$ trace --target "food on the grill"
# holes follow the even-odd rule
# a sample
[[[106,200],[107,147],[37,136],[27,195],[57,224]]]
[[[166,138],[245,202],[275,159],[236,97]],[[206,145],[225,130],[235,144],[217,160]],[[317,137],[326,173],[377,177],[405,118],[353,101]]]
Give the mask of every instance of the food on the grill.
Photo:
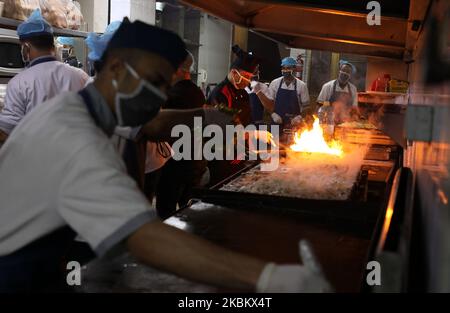
[[[366,121],[354,121],[352,122],[348,122],[340,124],[339,126],[345,128],[350,128],[365,129],[369,129],[367,130],[373,129],[377,129],[377,127]]]
[[[222,188],[222,190],[229,191],[281,196],[308,199],[335,200],[347,200],[349,199],[361,168],[364,155],[363,151],[359,151],[342,158],[326,155],[301,153],[290,156],[282,166],[277,171],[271,172],[261,172],[259,168],[255,168],[246,173]]]

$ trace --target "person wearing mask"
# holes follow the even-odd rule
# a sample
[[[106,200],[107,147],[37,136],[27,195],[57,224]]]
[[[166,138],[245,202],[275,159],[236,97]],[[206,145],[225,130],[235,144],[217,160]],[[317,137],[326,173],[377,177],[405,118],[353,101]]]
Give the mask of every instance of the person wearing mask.
[[[297,68],[297,64],[296,60],[290,57],[282,59],[281,65],[282,77],[278,78],[271,82],[268,94],[263,93],[260,85],[255,86],[255,91],[266,109],[272,113],[272,119],[275,124],[281,125],[283,129],[290,128],[292,123],[294,123],[301,118],[301,114],[308,108],[310,100],[308,89],[305,83],[294,76]]]
[[[298,55],[297,57],[297,61],[296,76],[298,79],[303,80],[304,63],[303,56],[304,55]]]
[[[240,112],[237,117],[237,122],[245,127],[251,123],[251,111],[249,95],[245,90],[249,85],[259,66],[259,60],[254,55],[242,50],[238,45],[234,45],[232,50],[236,57],[227,76],[211,93],[207,101],[208,104],[214,106],[222,105],[230,109],[240,110]]]
[[[140,140],[139,134],[140,128],[123,127],[117,126],[114,131],[114,134],[111,139],[121,156],[122,154],[128,172],[136,181],[142,190],[144,190],[145,182],[144,172],[148,166],[150,158],[146,158],[146,152],[149,153],[148,149],[146,149],[146,144],[145,140]],[[94,77],[91,77],[88,83],[92,83],[96,74],[101,70],[103,62],[103,56],[109,42],[117,30],[121,25],[122,21],[115,21],[110,23],[101,35],[94,32],[89,33],[85,41],[89,51],[88,58],[92,73]],[[154,155],[157,153],[156,146],[154,148]]]
[[[238,45],[232,46],[232,52],[236,57],[226,78],[212,91],[207,100],[207,105],[223,107],[234,110],[235,112],[239,112],[235,117],[235,123],[245,126],[250,125],[252,121],[251,112],[250,97],[245,89],[251,84],[251,81],[258,69],[259,65],[259,59],[254,55],[243,50]],[[242,169],[243,162],[237,160],[233,161],[223,160],[225,161],[215,160],[208,163],[208,167],[210,171],[210,185],[214,185]]]
[[[117,125],[135,127],[146,123],[146,133],[158,140],[169,140],[173,125],[183,124],[193,128],[195,115],[203,117],[206,125],[217,124],[223,127],[230,122],[230,116],[215,109],[195,109],[186,111],[159,110],[167,99],[166,94],[171,84],[172,75],[186,58],[186,46],[179,36],[169,31],[137,21],[133,23],[123,23],[111,40],[105,53],[103,65],[95,81],[80,92],[64,93],[36,108],[17,128],[0,152],[0,198],[2,202],[0,213],[0,292],[50,290],[60,282],[67,287],[65,275],[60,271],[68,266],[63,261],[66,249],[77,233],[86,240],[99,257],[107,258],[128,251],[141,263],[200,282],[235,289],[263,292],[322,292],[331,290],[329,284],[323,276],[311,267],[297,264],[283,265],[269,263],[225,249],[163,223],[157,219],[147,200],[127,174],[124,165],[109,138]]]
[[[35,10],[28,19],[28,20],[19,25],[17,31],[22,47],[22,57],[26,66],[25,70],[18,74],[8,83],[5,98],[5,103],[4,108],[0,114],[0,145],[3,144],[14,129],[28,113],[30,113],[35,107],[65,91],[78,91],[82,89],[89,78],[87,74],[80,69],[72,67],[57,60],[55,56],[55,47],[52,27],[42,16],[39,10]]]
[[[193,188],[200,187],[202,180],[207,171],[207,161],[203,160],[194,160],[194,154],[191,155],[192,160],[183,160],[177,161],[173,159],[169,159],[166,164],[162,167],[161,176],[157,184],[156,201],[156,208],[159,216],[164,219],[169,217],[175,213],[178,207],[183,208],[186,206],[191,198],[191,193]],[[168,100],[162,108],[179,110],[196,109],[201,108],[205,105],[206,99],[201,89],[191,81],[191,75],[194,65],[194,56],[188,51],[188,57],[177,71],[174,77],[174,86],[168,91]],[[170,156],[167,147],[165,155],[161,153],[161,157]]]
[[[357,113],[358,103],[358,95],[356,86],[349,81],[356,72],[354,65],[346,61],[340,60],[340,69],[338,79],[330,81],[323,85],[322,89],[316,102],[323,103],[327,101],[333,106],[334,110],[336,123],[342,123],[350,120],[351,114]]]
[[[79,61],[74,53],[74,50],[75,42],[74,38],[68,37],[58,37],[57,40],[58,47],[57,52],[58,50],[58,56],[60,57],[61,61],[71,66],[78,68],[82,68],[83,64]]]

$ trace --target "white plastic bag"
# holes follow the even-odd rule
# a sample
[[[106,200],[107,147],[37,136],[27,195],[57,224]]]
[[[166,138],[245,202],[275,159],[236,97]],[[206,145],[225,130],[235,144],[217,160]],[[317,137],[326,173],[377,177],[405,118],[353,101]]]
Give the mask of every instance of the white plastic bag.
[[[59,0],[39,0],[42,13],[43,17],[53,26],[61,28],[67,28],[68,26],[67,18],[66,9],[63,2]]]
[[[67,18],[68,28],[76,30],[79,30],[84,21],[84,19],[82,14],[78,6],[71,0],[64,0],[62,1],[66,2]]]
[[[5,17],[23,21],[27,19],[35,9],[39,8],[39,0],[2,0],[4,4],[3,16]]]

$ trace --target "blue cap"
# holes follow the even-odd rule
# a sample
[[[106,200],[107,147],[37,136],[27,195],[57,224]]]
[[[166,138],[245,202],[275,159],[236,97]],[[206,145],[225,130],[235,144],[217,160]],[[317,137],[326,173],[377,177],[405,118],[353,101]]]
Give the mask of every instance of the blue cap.
[[[73,38],[69,37],[58,37],[57,40],[58,43],[62,45],[73,46],[75,45],[75,40]]]
[[[298,65],[297,62],[294,58],[290,57],[287,57],[283,59],[281,65],[283,67],[294,67]]]
[[[27,20],[19,25],[17,29],[17,33],[20,40],[22,40],[33,37],[40,36],[48,35],[53,36],[53,29],[51,25],[44,19],[41,13],[40,9],[35,9]]]
[[[106,29],[104,35],[99,35],[96,33],[89,33],[89,34],[85,41],[90,51],[87,57],[92,61],[99,61],[102,57],[107,47],[109,42],[119,27],[120,27],[121,23],[120,21],[116,21],[109,24]]]
[[[345,60],[340,60],[339,63],[339,68],[342,68],[342,66],[347,65],[351,67],[352,69],[352,73],[355,74],[356,72],[356,67],[351,63]]]

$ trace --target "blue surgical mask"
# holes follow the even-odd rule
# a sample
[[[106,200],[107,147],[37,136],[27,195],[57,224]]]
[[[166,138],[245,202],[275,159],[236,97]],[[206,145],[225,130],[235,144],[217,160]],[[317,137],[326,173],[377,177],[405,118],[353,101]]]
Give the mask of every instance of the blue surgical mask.
[[[143,125],[147,123],[155,117],[159,112],[162,106],[167,100],[167,96],[159,89],[149,82],[141,78],[133,68],[129,64],[125,63],[127,69],[135,79],[141,80],[135,91],[129,94],[125,94],[120,92],[117,92],[115,100],[115,107],[119,125],[127,127],[135,127]],[[113,85],[118,91],[118,85],[117,81],[113,80]]]
[[[284,78],[288,79],[293,77],[293,75],[294,71],[282,71],[282,74]]]
[[[340,71],[339,74],[338,80],[340,84],[345,85],[349,82],[350,78],[350,74],[346,73],[347,72]]]

